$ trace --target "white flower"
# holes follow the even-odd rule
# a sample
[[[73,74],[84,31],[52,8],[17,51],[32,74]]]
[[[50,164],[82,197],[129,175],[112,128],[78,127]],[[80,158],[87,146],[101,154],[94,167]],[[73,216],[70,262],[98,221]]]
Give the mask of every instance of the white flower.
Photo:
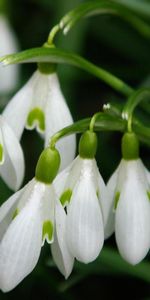
[[[24,159],[22,150],[20,145],[13,131],[12,130],[5,121],[1,115],[0,118],[0,175],[9,187],[14,190],[17,190],[20,186],[22,182],[24,175]]]
[[[5,16],[1,15],[0,16],[0,42],[1,40],[0,47],[0,56],[2,56],[8,54],[13,53],[18,51],[18,47],[15,35],[10,26]],[[12,65],[14,66],[10,66],[6,67],[0,66],[0,93],[8,92],[8,93],[12,91],[15,87],[18,80],[18,66],[16,65]]]
[[[140,159],[128,160],[122,159],[119,166],[110,179],[107,185],[111,200],[110,204],[112,213],[110,215],[111,224],[114,224],[115,229],[116,241],[120,252],[123,258],[130,263],[134,265],[140,262],[144,258],[148,251],[150,246],[150,205],[148,197],[150,189],[150,173],[146,169]]]
[[[8,123],[12,128],[16,134],[17,138],[20,139],[23,132],[24,128],[31,129],[36,128],[39,133],[45,136],[45,146],[47,146],[50,140],[50,137],[59,130],[66,126],[70,125],[73,121],[69,110],[62,94],[56,73],[49,74],[49,75],[40,73],[38,69],[31,78],[23,88],[14,96],[5,109],[3,113],[4,117]],[[58,142],[57,147],[60,152],[61,156],[61,168],[63,168],[69,164],[73,160],[75,153],[75,136],[73,135],[62,139]]]
[[[107,223],[108,212],[107,199],[107,193],[105,185],[97,167],[95,159],[84,159],[78,156],[69,167],[57,176],[54,182],[55,188],[60,198],[61,203],[65,206],[67,206],[67,221],[66,225],[67,237],[68,246],[73,256],[77,258],[80,262],[88,263],[94,260],[99,254],[103,245],[104,239],[104,230]],[[108,231],[105,236],[109,235]]]
[[[0,208],[0,284],[0,288],[5,292],[9,291],[21,282],[34,268],[38,261],[40,254],[42,245],[44,244],[45,240],[49,243],[53,243],[54,236],[56,236],[55,247],[52,252],[56,263],[63,274],[67,277],[73,266],[73,258],[69,253],[67,248],[65,245],[65,234],[64,230],[65,226],[65,218],[64,211],[61,205],[56,202],[56,198],[55,191],[52,184],[45,184],[38,181],[34,178],[22,189],[9,198]],[[56,223],[55,234],[54,233],[55,221]],[[55,216],[55,210],[56,212],[56,219]]]

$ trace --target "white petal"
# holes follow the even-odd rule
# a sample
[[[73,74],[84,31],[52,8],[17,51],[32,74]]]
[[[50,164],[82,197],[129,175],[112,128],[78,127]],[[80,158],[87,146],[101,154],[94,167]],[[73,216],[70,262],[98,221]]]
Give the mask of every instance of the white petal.
[[[20,186],[22,182],[24,175],[24,159],[22,150],[20,145],[15,135],[12,130],[2,118],[0,120],[1,129],[3,137],[4,148],[5,158],[4,164],[0,166],[0,173],[3,179],[10,188],[14,190],[17,190]]]
[[[21,189],[21,190],[12,195],[8,200],[4,202],[2,206],[0,208],[0,240],[1,240],[9,225],[12,220],[17,207],[18,202],[21,194],[23,191],[23,189]]]
[[[96,195],[95,187],[91,179],[91,174],[89,169],[85,168],[79,181],[73,192],[72,198],[68,207],[67,226],[67,237],[68,245],[72,254],[81,262],[88,263],[94,260],[98,256],[103,245],[104,237],[104,233],[102,216],[100,207],[98,199]]]
[[[145,186],[144,182],[146,179],[144,172],[138,172],[139,168],[140,160],[126,162],[126,168],[125,173],[128,174],[122,190],[116,211],[116,218],[115,227],[116,239],[119,250],[123,258],[130,263],[134,265],[140,262],[144,258],[147,253],[149,249],[150,243],[150,206],[146,192]]]
[[[66,214],[63,208],[60,203],[61,202],[57,202],[56,205],[56,213],[55,211],[56,225],[55,232],[54,241],[51,247],[52,255],[55,262],[57,266],[60,271],[65,277],[66,278],[68,278],[72,270],[74,262],[74,258],[71,254],[68,248],[66,238]]]
[[[108,203],[108,220],[105,229],[105,234],[106,238],[110,237],[114,231],[115,225],[115,211],[114,209],[115,195],[117,187],[117,180],[118,178],[119,166],[112,175],[109,180],[107,184]]]
[[[29,111],[32,103],[33,91],[33,86],[37,76],[35,72],[29,80],[17,93],[10,101],[6,107],[3,112],[3,116],[4,118],[15,133],[19,141],[21,137],[24,129]]]
[[[49,75],[49,90],[46,108],[45,109],[45,120],[46,128],[45,145],[47,146],[50,140],[51,136],[59,130],[73,123],[73,120],[67,105],[61,92],[57,76],[56,74],[53,74]],[[76,146],[75,135],[71,135],[62,139],[57,143],[57,147],[60,152],[61,156],[61,169],[63,169],[74,159]]]
[[[4,236],[0,245],[0,288],[5,292],[12,290],[15,287],[33,270],[38,260],[40,254],[42,237],[42,233],[40,203],[40,197],[38,197],[38,190],[36,187],[32,195],[30,200],[23,210],[17,215],[10,225]]]
[[[0,46],[0,56],[6,55],[7,54],[14,53],[18,51],[18,47],[15,35],[10,26],[10,25],[7,20],[3,15],[0,15],[0,37],[1,41]],[[0,66],[0,92],[4,93],[5,92],[9,93],[10,92],[15,88],[18,80],[18,69],[19,69],[18,65],[12,65],[14,66],[10,66],[6,67]]]
[[[65,185],[69,175],[72,164],[71,164],[61,172],[58,174],[53,183],[54,185],[55,190],[58,197],[60,197],[65,188]]]

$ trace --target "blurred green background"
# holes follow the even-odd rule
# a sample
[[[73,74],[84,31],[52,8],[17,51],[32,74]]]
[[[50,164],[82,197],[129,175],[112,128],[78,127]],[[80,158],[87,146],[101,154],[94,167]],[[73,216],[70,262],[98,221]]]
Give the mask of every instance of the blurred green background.
[[[148,258],[137,267],[132,267],[125,263],[119,256],[115,242],[114,236],[105,243],[104,251],[93,264],[85,265],[77,263],[72,274],[66,282],[55,267],[51,259],[49,246],[45,244],[38,265],[32,273],[14,290],[7,294],[0,293],[0,299],[38,299],[68,299],[72,300],[81,299],[120,299],[126,298],[131,299],[150,299],[150,265]],[[150,40],[143,37],[130,25],[118,17],[110,15],[99,15],[83,20],[76,25],[66,37],[59,33],[55,42],[58,47],[74,51],[116,75],[124,80],[133,87],[137,87],[141,85],[150,86]],[[78,4],[88,1],[74,0],[7,0],[7,15],[19,41],[20,50],[41,46],[45,41],[50,30],[68,10],[72,9]],[[94,77],[76,68],[69,66],[59,65],[58,71],[61,87],[75,120],[90,116],[95,112],[101,109],[103,104],[109,102],[116,103],[119,107],[126,99],[102,82]],[[106,181],[115,169],[121,158],[120,145],[121,134],[117,133],[101,133],[99,136],[99,150],[97,156],[100,171]],[[21,142],[24,150],[26,163],[26,172],[25,183],[33,177],[36,163],[43,146],[43,142],[35,132],[26,132],[24,134]],[[36,68],[35,64],[25,64],[21,66],[19,82],[16,91],[26,82]],[[149,11],[147,15],[141,14],[150,24],[150,1],[135,0],[127,1],[123,0],[136,8],[141,3],[148,5]],[[141,156],[146,166],[150,169],[149,150],[145,145],[141,145]],[[12,192],[8,190],[4,183],[0,181],[0,198],[1,204]],[[140,111],[139,115],[144,122],[149,119],[148,113]],[[6,99],[10,99],[11,95],[7,95]]]

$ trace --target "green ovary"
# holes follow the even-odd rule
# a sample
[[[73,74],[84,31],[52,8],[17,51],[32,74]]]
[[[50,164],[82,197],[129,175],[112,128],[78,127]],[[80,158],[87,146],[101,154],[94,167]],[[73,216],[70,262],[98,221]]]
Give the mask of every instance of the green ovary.
[[[49,220],[48,220],[43,223],[42,240],[43,238],[43,241],[46,236],[47,236],[49,241],[51,241],[53,237],[53,225],[51,221]]]
[[[60,199],[60,201],[63,206],[67,203],[69,203],[72,195],[72,191],[69,189],[68,189],[65,191],[64,192],[61,196]]]
[[[4,162],[3,161],[3,153],[4,155],[3,151],[3,147],[1,143],[0,146],[0,163]]]
[[[120,192],[118,192],[120,191],[116,192],[114,200],[114,208],[116,211],[117,207],[119,200],[120,196]]]
[[[44,112],[40,109],[42,108],[37,107],[35,108],[29,112],[27,119],[27,127],[29,128],[33,128],[36,123],[37,123],[40,130],[43,131],[45,130],[45,117]]]
[[[150,191],[147,191],[147,195],[150,201]]]

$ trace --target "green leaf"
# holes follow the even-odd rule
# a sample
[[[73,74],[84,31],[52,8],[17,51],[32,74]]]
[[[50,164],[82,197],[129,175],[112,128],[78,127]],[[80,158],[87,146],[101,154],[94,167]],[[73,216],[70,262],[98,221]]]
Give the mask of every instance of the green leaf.
[[[5,57],[0,58],[0,62],[1,62],[5,65],[20,63],[41,62],[62,63],[71,65],[77,67],[86,71],[90,73],[103,81],[113,88],[118,91],[124,95],[129,96],[133,91],[133,89],[120,79],[115,76],[107,71],[99,67],[98,67],[82,57],[72,52],[56,48],[50,48],[42,47],[40,48],[35,48],[27,50],[24,51],[16,54],[9,55],[3,56]]]

